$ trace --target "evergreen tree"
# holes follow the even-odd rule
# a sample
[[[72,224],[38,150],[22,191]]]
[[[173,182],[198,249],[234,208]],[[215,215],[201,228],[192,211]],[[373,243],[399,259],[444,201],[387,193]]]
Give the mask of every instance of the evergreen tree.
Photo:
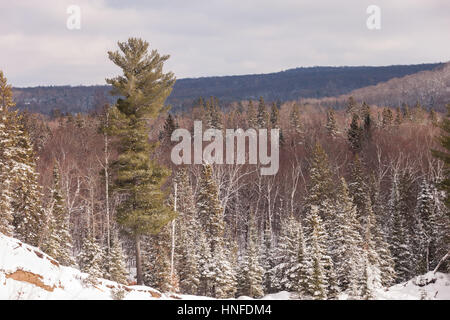
[[[213,265],[212,260],[211,248],[207,238],[202,229],[197,235],[198,243],[198,268],[199,276],[198,295],[206,296],[211,294],[211,287],[213,280],[213,274],[212,269]]]
[[[213,297],[220,299],[231,298],[235,296],[237,287],[235,270],[231,264],[230,260],[231,256],[230,252],[226,246],[222,245],[220,246],[216,246],[212,257],[212,269],[211,267],[212,275],[212,293]]]
[[[294,104],[292,108],[292,110],[290,114],[290,123],[291,129],[294,135],[301,135],[303,131],[303,126],[300,113],[299,106],[298,104]]]
[[[165,110],[164,102],[170,93],[175,80],[172,73],[162,73],[163,65],[169,56],[160,56],[156,50],[148,53],[149,44],[141,39],[131,38],[126,42],[118,42],[121,52],[109,52],[109,58],[124,71],[123,75],[112,79],[108,79],[107,83],[113,86],[113,93],[121,97],[112,111],[113,127],[112,133],[118,138],[118,159],[113,165],[115,176],[113,187],[115,191],[120,193],[124,198],[117,209],[117,221],[127,229],[134,238],[136,250],[137,284],[143,284],[141,256],[140,248],[142,235],[155,234],[174,217],[173,211],[164,204],[166,194],[160,190],[169,174],[168,170],[157,164],[151,157],[154,146],[148,140],[147,120],[155,117]]]
[[[328,109],[327,112],[327,121],[326,126],[327,132],[330,137],[334,138],[337,136],[338,132],[335,116],[335,113],[333,109]]]
[[[434,208],[430,218],[431,240],[430,247],[430,259],[431,267],[435,268],[444,255],[448,253],[450,240],[450,220],[447,207],[445,206],[443,197],[445,197],[445,193],[437,191],[433,185],[432,190],[434,201]],[[450,264],[448,260],[441,266],[442,270],[450,271]]]
[[[279,111],[277,106],[276,103],[272,103],[270,117],[271,128],[279,128]]]
[[[351,169],[351,182],[349,186],[350,193],[353,199],[353,203],[356,205],[357,213],[357,217],[363,225],[365,223],[364,221],[368,188],[367,184],[365,182],[365,175],[363,172],[363,165],[358,155],[355,155],[354,161],[353,161]]]
[[[400,109],[400,107],[397,107],[395,120],[395,124],[397,125],[401,125],[403,121],[403,114]]]
[[[431,231],[430,220],[433,214],[434,206],[434,198],[427,181],[424,179],[421,184],[419,192],[417,196],[417,201],[415,213],[415,228],[414,246],[416,273],[423,274],[429,271],[430,265],[430,255]]]
[[[54,258],[63,265],[70,266],[74,265],[75,261],[72,257],[72,237],[70,233],[68,211],[61,191],[59,170],[55,163],[53,171],[53,186],[51,190],[51,200],[50,200],[48,232],[43,244],[43,251]]]
[[[171,139],[172,133],[177,129],[177,125],[175,121],[173,116],[169,113],[165,121],[163,129],[160,133],[160,137],[159,137],[162,142],[168,144],[172,144]]]
[[[107,267],[108,279],[122,284],[127,284],[127,279],[128,273],[126,269],[125,263],[125,259],[123,251],[117,235],[114,235],[111,239],[111,245],[109,251],[107,254]]]
[[[429,118],[429,119],[433,126],[438,126],[438,118],[437,113],[433,110],[435,109],[430,109]]]
[[[103,275],[102,268],[102,259],[103,253],[100,247],[93,236],[90,234],[84,238],[80,253],[78,257],[78,263],[81,271],[89,274],[92,279],[98,278]]]
[[[212,175],[213,174],[211,165],[203,165],[201,177],[199,185],[200,185],[197,200],[197,214],[203,228],[210,242],[211,248],[211,252],[215,252],[215,247],[220,245],[223,239],[224,233],[223,210],[219,198],[219,191]]]
[[[346,107],[346,113],[350,115],[352,115],[359,112],[358,107],[356,102],[353,97],[354,96],[350,96],[348,99]]]
[[[272,293],[273,288],[272,283],[272,279],[271,270],[275,267],[275,263],[273,255],[274,251],[274,247],[272,239],[272,232],[268,221],[266,221],[266,225],[263,236],[263,242],[261,247],[261,251],[260,255],[261,259],[260,264],[264,271],[263,284],[264,288],[264,292],[268,293]]]
[[[363,102],[362,109],[363,129],[363,136],[366,142],[370,142],[370,141],[372,137],[372,123],[372,119],[369,105],[365,102]]]
[[[218,102],[217,98],[211,97],[209,102],[206,103],[207,108],[208,109],[204,111],[210,114],[206,116],[207,121],[206,122],[209,128],[220,129],[222,129],[222,116],[220,110],[219,102]]]
[[[374,222],[372,232],[376,246],[376,250],[380,259],[379,267],[381,272],[381,280],[383,286],[388,287],[392,285],[396,277],[394,266],[394,262],[387,240],[386,226],[389,226],[391,220],[385,212],[389,210],[384,206],[382,197],[380,195],[379,184],[375,182],[373,178],[371,190],[372,196],[367,199],[367,205],[368,211],[366,215],[369,218],[365,220],[366,224],[369,220]],[[386,225],[382,223],[385,219],[387,221]],[[369,205],[373,203],[373,205]]]
[[[44,225],[44,214],[42,209],[41,200],[42,196],[40,187],[38,184],[38,176],[35,163],[36,159],[31,141],[21,122],[21,117],[18,112],[10,110],[15,106],[13,99],[11,86],[7,84],[7,80],[0,70],[0,164],[2,165],[0,169],[0,185],[2,188],[0,195],[0,206],[3,209],[0,215],[0,228],[6,233],[10,235],[13,228],[11,226],[11,214],[13,218],[14,235],[21,240],[33,246],[40,246],[42,238],[42,232]]]
[[[291,213],[288,218],[282,220],[281,230],[280,235],[275,253],[275,265],[271,272],[272,276],[271,282],[276,290],[284,290],[292,292],[304,292],[306,276],[305,245],[303,237],[303,231],[300,225]]]
[[[356,207],[353,203],[345,180],[342,177],[340,190],[338,196],[336,209],[334,217],[332,232],[330,234],[333,250],[332,250],[335,263],[335,267],[338,285],[344,290],[348,290],[351,297],[358,298],[360,294],[360,290],[359,285],[362,271],[361,258],[362,253],[360,248],[362,247],[362,240],[360,234],[361,227],[356,214]]]
[[[308,281],[308,288],[311,295],[317,299],[328,299],[328,294],[329,280],[327,276],[327,269],[331,260],[331,259],[327,254],[327,236],[322,220],[319,215],[319,211],[317,206],[313,205],[309,214],[308,220],[310,225],[309,246],[309,257],[311,265],[310,275]]]
[[[377,223],[372,208],[370,197],[367,196],[366,216],[364,228],[364,237],[363,244],[364,252],[362,256],[364,257],[364,268],[362,288],[362,295],[364,299],[371,295],[374,289],[382,287],[382,279],[383,275],[382,266],[383,262],[378,252],[378,245],[383,244],[376,240],[378,236]]]
[[[393,116],[392,112],[390,108],[384,108],[383,111],[382,116],[383,114],[383,119],[382,126],[385,128],[391,126],[393,121]]]
[[[389,209],[391,217],[392,225],[390,236],[390,249],[392,253],[395,265],[395,269],[397,277],[396,280],[399,282],[405,281],[409,279],[411,274],[411,252],[410,239],[407,230],[407,224],[401,207],[400,194],[397,178],[395,175],[393,178],[391,190],[391,197],[389,203]]]
[[[248,126],[251,128],[258,128],[258,126],[257,113],[252,100],[250,100],[248,104],[247,112],[247,116]]]
[[[164,292],[175,291],[177,290],[172,285],[170,261],[171,245],[170,231],[168,226],[165,226],[158,234],[145,237],[145,241],[143,244],[143,270],[144,284]]]
[[[198,261],[199,257],[197,245],[197,242],[192,240],[197,238],[198,233],[200,229],[196,218],[195,205],[192,189],[190,185],[189,177],[185,168],[178,170],[174,180],[177,185],[177,209],[178,217],[176,221],[177,225],[176,234],[176,263],[179,279],[181,292],[188,294],[197,294],[199,283]]]
[[[200,279],[205,291],[214,297],[224,298],[225,296],[230,297],[235,289],[235,281],[232,267],[227,257],[231,256],[224,246],[224,230],[223,209],[220,203],[219,196],[219,190],[213,178],[211,165],[203,165],[201,177],[199,184],[199,189],[197,203],[197,215],[207,238],[208,245],[202,244],[201,250],[211,250],[208,254],[200,259],[210,257],[210,260],[202,263],[200,270]],[[200,254],[205,255],[205,253]]]
[[[267,113],[265,102],[263,98],[261,97],[260,96],[258,107],[257,120],[258,128],[267,128],[269,116],[268,111]]]
[[[359,125],[359,117],[355,112],[352,116],[352,119],[349,130],[347,131],[347,135],[350,145],[351,150],[355,153],[357,153],[361,151],[362,145],[362,130]]]
[[[334,198],[334,187],[331,170],[329,164],[327,155],[320,144],[316,144],[312,156],[311,165],[309,171],[310,181],[308,190],[310,190],[305,200],[306,204],[306,211],[313,205],[318,206],[319,211],[321,216],[323,216],[327,206],[329,205],[330,200]]]
[[[19,123],[15,123],[15,128],[11,131],[15,132],[14,139],[14,147],[15,151],[13,159],[15,164],[12,168],[12,174],[15,176],[13,185],[14,189],[12,201],[12,205],[14,213],[14,225],[16,237],[29,244],[40,247],[42,239],[42,231],[44,228],[44,223],[45,219],[41,201],[42,197],[41,188],[38,183],[39,175],[36,171],[36,157],[34,153],[32,144],[28,134]]]
[[[6,118],[3,110],[0,110],[0,232],[8,236],[12,236],[13,230],[13,215],[14,213],[12,207],[12,183],[10,174],[11,172],[11,151],[12,141],[5,126]],[[0,72],[0,81],[2,75]]]
[[[408,104],[404,104],[403,107],[403,119],[407,121],[412,121],[412,114],[411,112]]]
[[[260,266],[257,234],[253,217],[250,222],[248,233],[247,248],[246,253],[241,264],[239,275],[239,286],[238,295],[243,295],[255,298],[263,297],[264,293],[263,283],[264,277],[264,269]]]

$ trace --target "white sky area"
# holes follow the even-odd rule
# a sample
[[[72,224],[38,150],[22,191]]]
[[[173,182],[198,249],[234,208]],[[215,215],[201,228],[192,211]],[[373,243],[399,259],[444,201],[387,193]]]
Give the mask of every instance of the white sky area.
[[[309,1],[299,0],[140,0],[129,1],[117,0],[0,0],[0,67],[14,86],[104,84],[106,78],[119,74],[120,70],[107,59],[107,50],[117,50],[117,41],[125,41],[129,36],[142,37],[162,54],[170,54],[171,58],[166,64],[166,71],[173,71],[177,78],[274,72],[303,66],[382,65],[444,62],[450,60],[450,0],[313,0]],[[381,7],[381,30],[369,30],[365,24],[369,15],[365,11],[370,4]],[[68,5],[78,5],[81,9],[81,30],[69,30],[65,25],[69,16],[66,12]]]

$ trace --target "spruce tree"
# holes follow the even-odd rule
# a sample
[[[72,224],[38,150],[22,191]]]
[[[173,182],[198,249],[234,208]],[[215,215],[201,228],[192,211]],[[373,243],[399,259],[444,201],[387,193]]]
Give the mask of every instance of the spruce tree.
[[[330,108],[330,109],[327,110],[327,119],[326,126],[327,132],[330,137],[334,138],[337,136],[338,132],[335,116],[335,114],[334,110]]]
[[[403,121],[403,113],[401,111],[400,107],[397,107],[396,112],[396,114],[395,121],[394,121],[397,126],[401,125]]]
[[[395,265],[395,269],[397,277],[396,280],[399,282],[409,280],[411,273],[411,253],[412,249],[410,245],[410,240],[407,228],[407,223],[405,220],[405,215],[402,209],[400,195],[397,178],[395,175],[392,180],[391,195],[389,203],[390,218],[392,222],[390,237],[390,249],[392,253]]]
[[[78,263],[81,271],[89,274],[90,278],[95,281],[95,278],[99,278],[103,275],[102,268],[102,263],[103,253],[101,248],[90,232],[83,240],[80,254],[78,256]]]
[[[198,295],[207,296],[211,295],[211,287],[213,280],[213,273],[212,271],[213,265],[211,249],[209,242],[203,230],[200,230],[197,235],[198,247],[198,270],[199,274]]]
[[[174,217],[173,211],[164,204],[166,195],[161,189],[169,175],[169,171],[150,158],[155,146],[149,142],[147,122],[149,118],[154,118],[165,110],[164,102],[170,93],[175,80],[172,73],[163,73],[163,64],[170,56],[160,56],[156,50],[148,51],[149,44],[141,39],[131,38],[124,42],[117,43],[121,51],[108,52],[110,59],[123,70],[123,75],[107,80],[107,83],[113,86],[113,93],[121,97],[117,102],[111,113],[113,122],[112,134],[117,138],[118,159],[113,165],[114,177],[113,190],[124,198],[117,208],[117,220],[134,238],[136,251],[137,283],[143,284],[141,256],[141,235],[155,234]]]
[[[414,242],[414,246],[416,273],[423,274],[429,271],[430,267],[430,255],[431,233],[432,231],[430,223],[433,214],[434,206],[434,198],[427,181],[423,178],[417,197],[417,201],[415,213],[415,236],[413,240]]]
[[[338,284],[343,290],[348,290],[351,297],[358,298],[360,294],[360,290],[359,286],[362,270],[361,255],[362,239],[360,235],[361,226],[357,218],[356,206],[352,202],[347,185],[343,177],[342,178],[335,212],[332,230],[330,234],[333,249],[332,251],[335,264],[335,268]]]
[[[221,297],[230,296],[235,289],[233,269],[228,258],[230,254],[226,249],[224,245],[224,229],[223,210],[219,198],[219,190],[213,177],[212,166],[207,164],[202,166],[202,171],[199,186],[199,190],[197,200],[197,215],[207,238],[207,245],[203,244],[202,245],[206,251],[209,246],[210,253],[203,258],[211,257],[208,262],[202,262],[200,273],[201,281],[206,293],[210,294],[214,297]]]
[[[308,190],[308,194],[305,200],[306,211],[308,211],[313,204],[318,207],[320,215],[323,217],[331,201],[334,197],[334,187],[333,178],[327,155],[320,144],[316,144],[313,151],[311,163],[309,171],[310,181]]]
[[[361,150],[362,146],[362,142],[363,132],[360,126],[359,125],[359,117],[355,112],[352,116],[352,120],[350,126],[350,127],[347,132],[347,135],[351,150],[355,153],[359,153]]]
[[[391,110],[391,109],[386,107],[385,109],[384,107],[382,114],[383,118],[382,123],[383,128],[389,127],[392,125],[393,119],[393,114]]]
[[[357,214],[357,218],[360,220],[361,224],[364,224],[365,211],[366,205],[366,200],[368,192],[368,187],[365,181],[365,175],[363,171],[363,165],[358,155],[355,155],[354,161],[353,161],[351,169],[351,181],[349,185],[350,194],[353,199],[353,202],[356,206]]]
[[[12,145],[12,141],[6,128],[5,123],[7,119],[3,110],[0,110],[0,233],[11,237],[14,229],[12,224],[13,220],[12,195],[11,166],[10,150]]]
[[[145,242],[143,242],[143,270],[144,284],[164,292],[172,291],[173,292],[178,291],[172,285],[170,261],[171,243],[170,230],[169,226],[165,226],[158,234],[144,237]]]
[[[277,106],[276,103],[272,103],[270,117],[271,128],[279,128],[279,111]]]
[[[303,126],[300,113],[299,106],[298,104],[294,104],[292,108],[292,110],[290,114],[290,124],[293,135],[301,135],[303,131]]]
[[[266,107],[264,99],[261,97],[260,96],[258,107],[257,120],[258,128],[267,128],[268,124],[269,115],[266,109]]]
[[[160,140],[165,144],[172,144],[171,139],[172,133],[177,129],[177,125],[173,116],[169,113],[165,121],[163,129],[160,133]]]
[[[266,225],[263,236],[263,242],[261,248],[260,259],[260,264],[264,271],[263,284],[264,288],[264,292],[268,293],[272,293],[273,286],[272,285],[272,278],[271,271],[273,267],[274,269],[275,263],[273,254],[274,252],[274,248],[272,236],[272,232],[268,221],[266,221]]]
[[[212,258],[212,291],[213,297],[220,299],[231,298],[235,296],[237,287],[235,270],[231,262],[231,251],[224,245],[216,246]]]
[[[255,129],[258,128],[257,113],[252,100],[250,100],[248,104],[247,111],[247,118],[248,126]]]
[[[125,259],[123,251],[117,234],[114,234],[111,239],[111,245],[109,251],[107,254],[107,265],[108,279],[122,284],[127,284],[127,280],[128,272],[125,265]]]
[[[239,296],[243,295],[255,298],[263,297],[264,293],[263,281],[264,279],[264,270],[260,264],[258,248],[258,239],[253,216],[250,221],[247,239],[247,248],[241,264],[239,275],[239,287],[238,294]]]
[[[66,207],[64,198],[61,191],[59,169],[55,163],[53,171],[53,185],[51,191],[51,195],[49,211],[49,218],[48,231],[44,240],[43,247],[43,251],[54,258],[63,265],[72,266],[75,262],[72,256],[72,237],[70,232],[69,223],[68,211]]]
[[[308,289],[310,294],[316,299],[328,299],[328,294],[329,280],[327,276],[327,268],[329,268],[330,258],[327,254],[327,236],[322,220],[319,215],[319,211],[317,206],[313,205],[311,208],[308,219],[310,227],[309,242],[309,256],[311,267],[308,283]]]
[[[199,276],[198,263],[199,255],[197,242],[192,240],[197,238],[200,227],[196,215],[195,202],[187,171],[183,167],[177,171],[174,181],[177,185],[177,210],[178,216],[176,222],[176,235],[175,239],[176,243],[176,268],[178,272],[180,287],[180,292],[188,294],[197,294],[199,283]]]
[[[0,205],[4,211],[0,215],[0,227],[6,233],[10,235],[12,230],[11,224],[11,214],[13,217],[14,236],[33,246],[39,246],[41,243],[45,220],[42,208],[41,201],[42,196],[40,187],[38,183],[38,174],[36,171],[36,159],[31,141],[21,122],[21,117],[18,112],[10,110],[15,106],[12,94],[12,89],[4,75],[0,70],[0,164],[2,165],[0,169],[0,185],[2,188],[0,195]]]
[[[350,115],[353,115],[354,113],[358,113],[358,107],[356,102],[352,95],[348,99],[346,107],[346,113]]]

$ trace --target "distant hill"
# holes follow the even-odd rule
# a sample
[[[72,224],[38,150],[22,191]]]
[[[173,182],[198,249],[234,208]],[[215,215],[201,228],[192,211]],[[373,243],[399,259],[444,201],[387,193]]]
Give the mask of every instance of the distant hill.
[[[230,102],[251,99],[257,99],[261,96],[267,101],[288,101],[303,98],[317,98],[337,96],[346,94],[356,89],[378,84],[393,79],[440,67],[441,63],[434,64],[402,65],[375,67],[362,66],[358,67],[317,67],[297,68],[275,73],[233,76],[193,78],[181,79],[177,81],[167,103],[173,106],[173,111],[178,111],[192,106],[193,101],[199,97],[215,96],[225,105]],[[58,109],[64,112],[87,112],[106,101],[114,102],[116,98],[109,95],[110,88],[106,86],[52,86],[48,87],[14,88],[14,94],[18,108],[48,114],[54,109]]]
[[[323,106],[330,107],[341,107],[346,104],[348,97],[352,96],[358,101],[364,101],[370,104],[395,107],[400,106],[404,103],[413,105],[418,102],[427,108],[431,108],[440,111],[445,111],[445,105],[450,103],[450,61],[449,63],[441,65],[431,70],[422,71],[415,74],[408,75],[400,78],[394,78],[378,84],[357,89],[338,97],[328,98],[324,98],[314,101],[314,99],[309,99],[304,102],[317,103]]]

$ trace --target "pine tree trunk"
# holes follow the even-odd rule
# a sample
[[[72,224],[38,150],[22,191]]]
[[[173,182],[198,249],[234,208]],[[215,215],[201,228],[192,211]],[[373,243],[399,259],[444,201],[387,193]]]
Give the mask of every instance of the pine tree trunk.
[[[135,238],[136,254],[136,271],[137,285],[143,285],[142,265],[141,256],[140,240],[140,236],[138,235],[137,234]]]

